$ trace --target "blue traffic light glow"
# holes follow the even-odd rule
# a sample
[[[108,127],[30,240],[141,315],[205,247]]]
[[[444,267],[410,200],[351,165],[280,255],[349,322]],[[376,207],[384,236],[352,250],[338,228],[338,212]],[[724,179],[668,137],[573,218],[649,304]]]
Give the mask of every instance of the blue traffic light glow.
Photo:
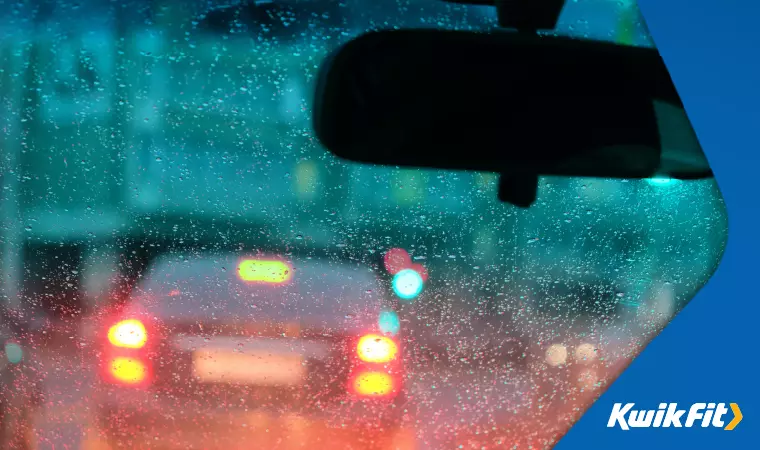
[[[13,364],[19,364],[23,358],[23,350],[18,344],[14,343],[6,343],[4,348],[6,357],[9,362]]]
[[[414,270],[410,269],[405,269],[400,271],[393,277],[392,286],[394,292],[400,299],[409,300],[416,298],[422,291],[424,286],[424,282],[420,274]]]
[[[397,334],[400,329],[400,321],[398,315],[393,311],[384,311],[380,313],[378,320],[378,325],[381,332],[386,333],[393,335]]]

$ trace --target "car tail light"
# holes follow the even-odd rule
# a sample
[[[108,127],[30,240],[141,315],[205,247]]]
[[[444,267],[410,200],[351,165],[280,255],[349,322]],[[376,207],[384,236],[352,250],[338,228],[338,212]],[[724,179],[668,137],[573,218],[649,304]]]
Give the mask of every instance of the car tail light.
[[[348,388],[349,392],[360,397],[381,398],[385,399],[394,397],[399,391],[401,380],[402,362],[399,356],[399,346],[393,338],[377,333],[371,333],[361,336],[358,340],[355,348],[356,356],[351,374]]]
[[[394,377],[388,373],[373,371],[359,372],[352,380],[352,388],[355,393],[362,396],[377,397],[388,396],[396,390]]]
[[[102,358],[101,375],[107,382],[133,387],[143,387],[151,383],[151,357],[157,336],[152,336],[151,333],[155,331],[155,327],[148,327],[145,321],[135,318],[122,318],[114,321],[111,326],[107,328],[106,338],[102,341],[104,346]]]
[[[144,383],[148,378],[148,365],[138,358],[126,357],[115,357],[109,362],[108,369],[110,374],[114,380],[123,384],[132,385],[138,385]]]
[[[110,328],[108,334],[108,341],[114,346],[124,348],[138,349],[143,347],[147,344],[148,335],[145,326],[141,321],[134,319],[121,320]]]
[[[371,363],[386,363],[395,359],[398,352],[398,347],[394,341],[389,337],[373,334],[368,334],[360,338],[357,345],[357,354],[360,360]]]

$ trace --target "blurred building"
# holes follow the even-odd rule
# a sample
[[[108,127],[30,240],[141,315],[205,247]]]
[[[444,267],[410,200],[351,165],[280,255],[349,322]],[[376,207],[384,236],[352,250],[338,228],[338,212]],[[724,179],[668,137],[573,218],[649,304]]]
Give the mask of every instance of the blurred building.
[[[3,153],[0,162],[2,182],[2,293],[14,305],[23,289],[34,307],[50,308],[63,297],[70,306],[107,299],[107,287],[129,254],[119,239],[148,236],[161,226],[192,239],[187,217],[216,224],[220,234],[264,224],[284,243],[308,238],[314,245],[347,245],[378,252],[393,246],[405,247],[431,267],[463,267],[461,280],[467,301],[486,299],[491,306],[530,294],[534,284],[571,280],[612,285],[634,306],[645,303],[653,280],[672,282],[674,303],[689,298],[704,280],[704,268],[715,266],[723,245],[726,218],[713,184],[656,185],[599,180],[543,180],[536,206],[525,212],[497,202],[495,175],[364,167],[339,161],[317,145],[310,128],[311,89],[320,62],[328,51],[362,30],[388,26],[433,26],[460,29],[491,27],[494,19],[488,9],[470,9],[441,2],[409,2],[402,15],[398,5],[363,4],[358,0],[308,19],[303,32],[279,31],[252,23],[220,22],[222,27],[237,32],[221,34],[200,26],[210,7],[206,2],[136,2],[128,8],[89,1],[74,6],[55,2],[34,2],[16,7],[26,29],[7,17],[2,20]],[[646,33],[629,9],[599,7],[606,2],[586,2],[565,12],[560,32],[646,45]]]

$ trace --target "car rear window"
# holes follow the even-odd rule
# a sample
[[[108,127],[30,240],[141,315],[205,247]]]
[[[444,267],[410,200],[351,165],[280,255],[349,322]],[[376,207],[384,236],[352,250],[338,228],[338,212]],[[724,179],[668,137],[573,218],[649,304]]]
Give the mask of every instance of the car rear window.
[[[270,320],[318,322],[326,326],[337,326],[376,319],[384,302],[379,278],[370,267],[356,263],[325,258],[287,260],[269,257],[252,257],[236,255],[208,255],[196,256],[172,255],[161,258],[155,262],[134,294],[132,306],[144,308],[162,319],[185,320]],[[240,264],[244,261],[256,263],[273,261],[282,262],[292,269],[284,283],[277,277],[261,281],[244,281]]]

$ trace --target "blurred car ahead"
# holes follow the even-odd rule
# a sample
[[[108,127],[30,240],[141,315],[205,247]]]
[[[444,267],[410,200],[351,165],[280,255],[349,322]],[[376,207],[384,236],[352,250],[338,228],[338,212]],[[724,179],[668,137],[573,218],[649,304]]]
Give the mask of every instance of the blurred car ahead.
[[[252,441],[262,448],[273,448],[267,439],[275,434],[298,445],[326,444],[362,439],[353,443],[361,448],[383,448],[398,435],[407,406],[400,336],[382,332],[380,315],[392,312],[384,309],[383,290],[375,271],[357,263],[321,258],[242,257],[235,254],[184,257],[175,255],[157,259],[120,312],[108,317],[100,330],[100,382],[94,402],[98,423],[110,446],[133,448],[250,448]],[[286,433],[268,432],[281,427]]]

